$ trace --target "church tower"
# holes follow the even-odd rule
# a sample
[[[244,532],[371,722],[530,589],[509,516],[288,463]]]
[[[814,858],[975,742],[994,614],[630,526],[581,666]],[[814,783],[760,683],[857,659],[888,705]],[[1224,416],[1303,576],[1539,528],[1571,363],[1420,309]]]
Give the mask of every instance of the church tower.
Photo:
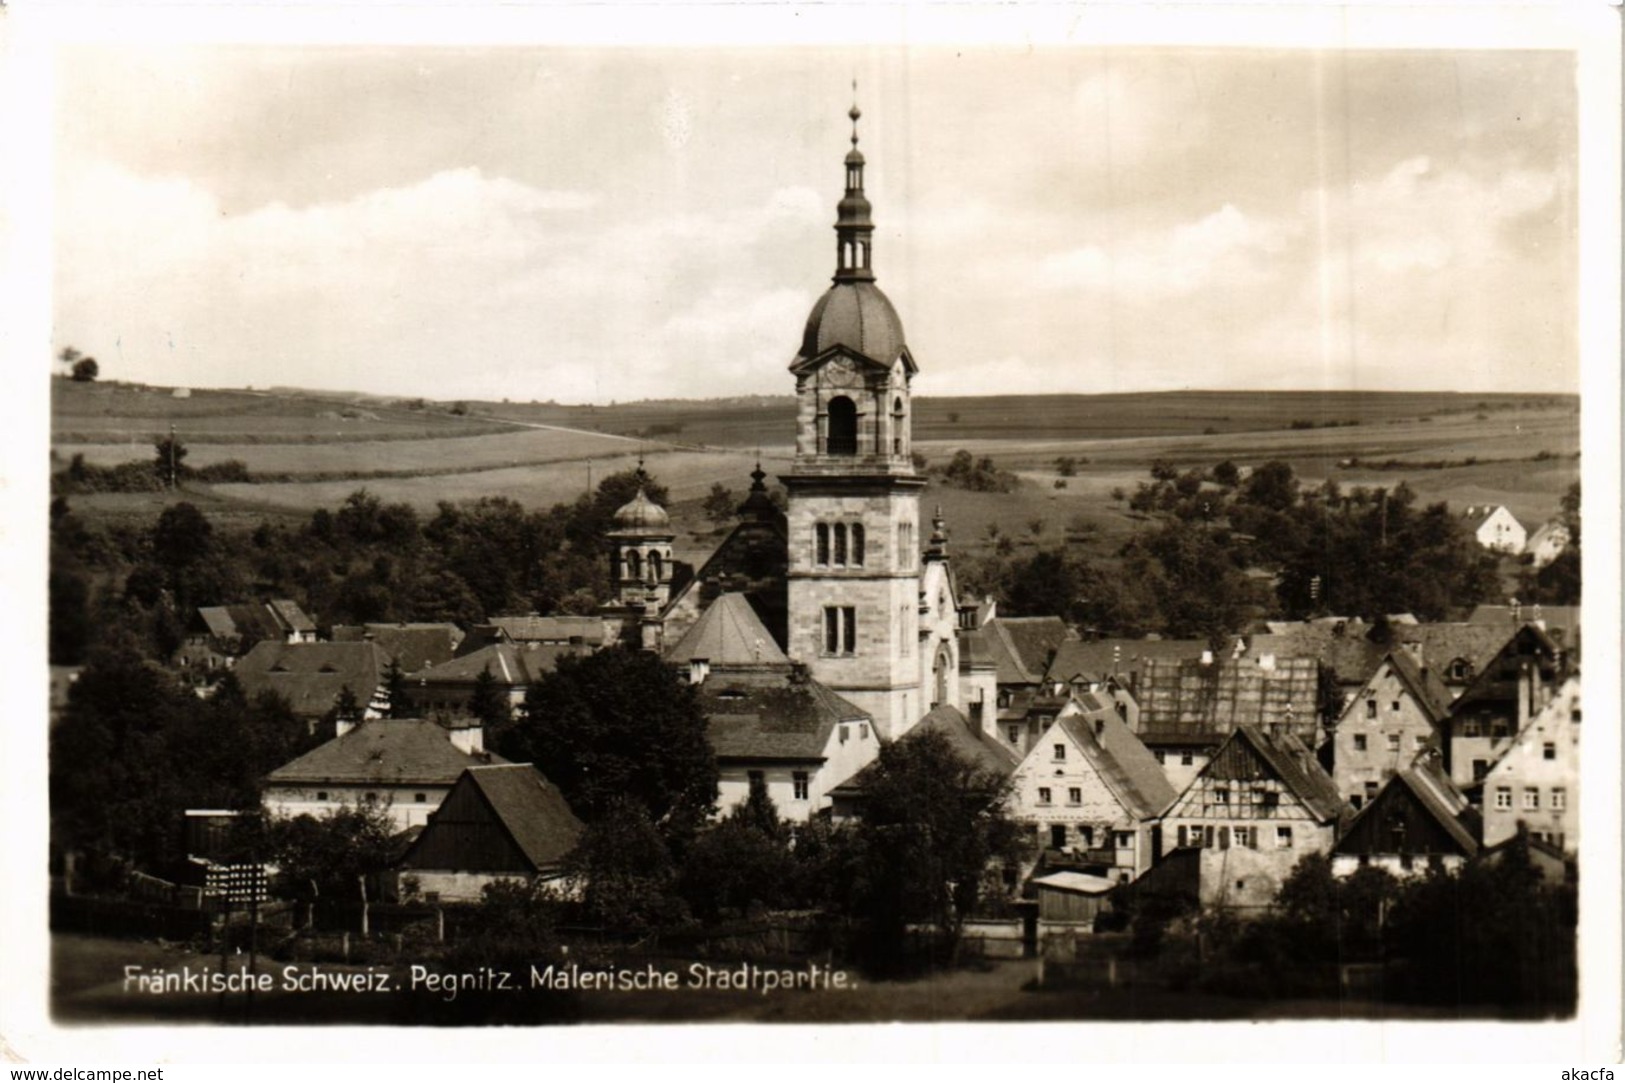
[[[788,655],[807,664],[815,678],[870,713],[883,737],[900,737],[924,715],[919,644],[920,563],[918,553],[919,494],[925,483],[912,464],[910,383],[917,370],[895,309],[874,282],[871,207],[864,193],[864,156],[858,148],[858,107],[852,106],[852,149],[845,158],[845,194],[838,204],[836,269],[832,285],[811,310],[791,371],[796,379],[798,429],[793,467],[783,480],[788,491]]]
[[[606,618],[620,620],[621,641],[648,650],[661,651],[663,644],[662,614],[670,597],[673,569],[672,546],[675,536],[667,511],[648,498],[645,489],[646,475],[640,458],[637,474],[640,483],[634,499],[617,510],[605,539],[609,554],[614,601],[605,606]]]

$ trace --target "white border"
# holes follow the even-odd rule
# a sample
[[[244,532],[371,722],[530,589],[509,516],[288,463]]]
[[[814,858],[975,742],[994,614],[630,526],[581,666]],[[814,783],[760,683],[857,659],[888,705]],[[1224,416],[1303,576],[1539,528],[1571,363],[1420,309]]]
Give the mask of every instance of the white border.
[[[1620,1053],[1619,533],[1620,27],[1617,10],[1600,5],[1402,7],[970,5],[923,4],[595,5],[539,4],[474,9],[433,6],[111,6],[23,1],[0,19],[4,265],[0,326],[9,391],[0,404],[9,437],[0,447],[5,516],[0,534],[0,595],[9,616],[4,653],[15,671],[6,689],[0,888],[6,903],[0,933],[0,1057],[56,1064],[183,1062],[412,1062],[402,1076],[443,1078],[445,1063],[539,1060],[998,1061],[1128,1061],[1215,1062],[1329,1062],[1475,1062],[1494,1079],[1515,1062],[1617,1063]],[[1167,44],[1348,48],[1552,48],[1578,51],[1581,98],[1581,320],[1586,560],[1586,750],[1581,811],[1586,823],[1582,891],[1582,1016],[1570,1023],[1467,1025],[1376,1023],[1217,1025],[1196,1024],[794,1027],[639,1026],[509,1030],[330,1028],[300,1031],[197,1028],[54,1028],[45,1016],[43,913],[44,702],[33,675],[42,671],[48,403],[44,359],[49,351],[50,112],[55,47],[93,42],[130,44],[273,43],[676,45],[727,44],[1016,44],[1033,46]]]

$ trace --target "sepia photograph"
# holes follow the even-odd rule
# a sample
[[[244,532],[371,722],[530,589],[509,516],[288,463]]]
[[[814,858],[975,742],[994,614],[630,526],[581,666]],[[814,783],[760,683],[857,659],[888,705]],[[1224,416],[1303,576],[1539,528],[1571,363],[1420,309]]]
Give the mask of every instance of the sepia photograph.
[[[1617,1047],[1581,1025],[1619,989],[1619,741],[1617,289],[1597,321],[1590,261],[1619,262],[1617,219],[1587,217],[1598,186],[1617,203],[1619,100],[1586,93],[1598,61],[1561,12],[1509,9],[1504,27],[1388,16],[1387,24],[1202,17],[1161,34],[1005,12],[818,10],[773,6],[751,36],[671,29],[683,8],[484,32],[257,28],[256,34],[52,32],[24,56],[50,89],[37,150],[40,315],[14,339],[30,480],[8,510],[40,524],[18,636],[34,645],[7,758],[28,845],[8,868],[7,924],[38,928],[40,970],[11,968],[7,993],[36,1002],[55,1045],[295,1027],[506,1029],[503,1037],[742,1023],[767,1050],[776,1025],[967,1024],[1014,1041],[1011,1024],[1094,1025],[1289,1023],[1369,1035],[1373,1024],[1435,1027],[1447,1060],[1511,1034],[1552,1055]]]

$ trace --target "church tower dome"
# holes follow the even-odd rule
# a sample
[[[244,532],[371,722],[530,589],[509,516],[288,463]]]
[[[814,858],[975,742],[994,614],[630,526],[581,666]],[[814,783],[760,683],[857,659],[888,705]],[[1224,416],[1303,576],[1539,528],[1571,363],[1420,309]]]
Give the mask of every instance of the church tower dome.
[[[872,208],[864,192],[865,157],[858,148],[857,122],[862,113],[855,103],[849,112],[853,124],[852,149],[845,158],[845,192],[837,207],[837,263],[831,286],[815,304],[804,327],[801,348],[791,367],[796,372],[832,349],[841,348],[887,368],[901,361],[911,376],[916,369],[907,348],[902,323],[888,297],[874,284]]]

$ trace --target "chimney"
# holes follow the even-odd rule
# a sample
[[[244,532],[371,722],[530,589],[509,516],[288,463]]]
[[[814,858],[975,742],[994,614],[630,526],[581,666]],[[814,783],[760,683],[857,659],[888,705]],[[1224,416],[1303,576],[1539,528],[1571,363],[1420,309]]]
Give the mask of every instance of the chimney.
[[[1276,656],[1272,653],[1265,653],[1260,655],[1258,662],[1259,667],[1262,671],[1271,672],[1275,671],[1276,661]]]
[[[1210,650],[1203,650],[1200,661],[1203,666],[1212,666],[1214,659],[1213,652]]]
[[[1522,733],[1529,721],[1534,703],[1534,683],[1531,678],[1530,665],[1526,660],[1519,664],[1517,694],[1517,715],[1514,735]]]
[[[701,685],[709,674],[709,663],[707,659],[690,659],[689,668],[689,684],[696,686]]]
[[[453,722],[448,728],[448,736],[452,744],[467,756],[483,755],[485,751],[483,740],[483,725],[476,719],[461,719]]]

